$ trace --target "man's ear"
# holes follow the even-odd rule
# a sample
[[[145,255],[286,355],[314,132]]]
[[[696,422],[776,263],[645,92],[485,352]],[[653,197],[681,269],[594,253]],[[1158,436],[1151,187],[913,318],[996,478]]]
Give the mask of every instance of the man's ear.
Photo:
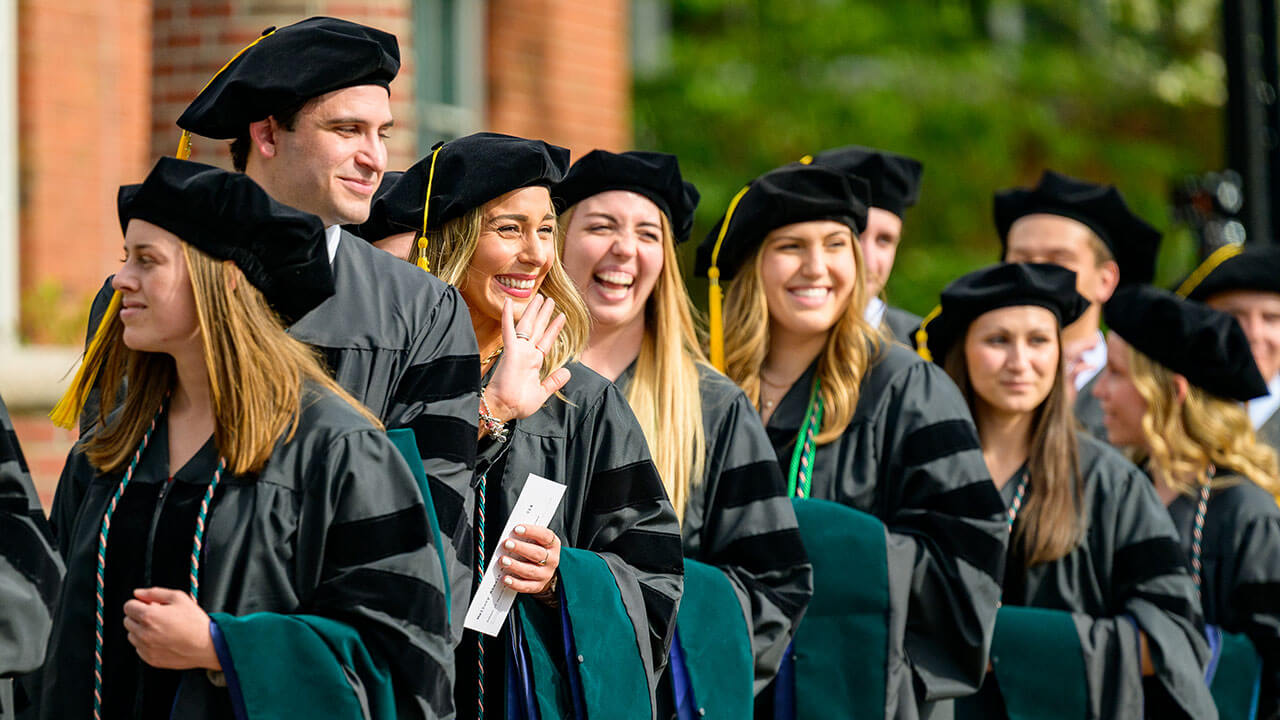
[[[249,125],[249,135],[252,154],[256,152],[266,158],[273,158],[277,152],[277,138],[282,129],[272,116],[262,120],[254,122]]]
[[[1108,260],[1097,266],[1099,282],[1098,287],[1098,297],[1095,302],[1102,303],[1107,302],[1111,297],[1117,288],[1120,280],[1120,271],[1117,263],[1113,260]]]

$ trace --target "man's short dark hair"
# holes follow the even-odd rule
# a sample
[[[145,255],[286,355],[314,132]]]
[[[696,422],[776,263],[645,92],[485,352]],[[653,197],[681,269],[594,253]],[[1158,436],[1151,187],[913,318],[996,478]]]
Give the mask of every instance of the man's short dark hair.
[[[244,172],[247,166],[247,162],[252,144],[248,126],[245,126],[237,137],[230,144],[230,153],[234,170],[238,172]],[[310,100],[305,100],[295,106],[283,109],[271,115],[284,130],[292,132],[296,127],[297,116]]]

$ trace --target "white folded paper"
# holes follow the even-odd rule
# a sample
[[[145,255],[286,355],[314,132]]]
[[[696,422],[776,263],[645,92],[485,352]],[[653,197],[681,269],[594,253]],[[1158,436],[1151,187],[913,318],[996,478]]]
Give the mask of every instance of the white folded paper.
[[[511,536],[516,525],[547,526],[554,515],[567,486],[530,473],[514,507],[501,534],[496,536],[486,533],[489,538],[497,538],[480,585],[470,604],[464,623],[465,628],[493,636],[497,636],[518,593],[500,582],[501,568],[498,562],[503,542]]]

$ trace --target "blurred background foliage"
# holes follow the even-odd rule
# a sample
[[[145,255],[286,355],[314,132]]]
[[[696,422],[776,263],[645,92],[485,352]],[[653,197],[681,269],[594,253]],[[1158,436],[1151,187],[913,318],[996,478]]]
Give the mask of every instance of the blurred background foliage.
[[[684,172],[703,192],[694,241],[684,248],[685,260],[736,190],[759,173],[825,148],[848,144],[873,146],[917,157],[925,166],[920,203],[907,212],[903,241],[887,293],[892,303],[924,315],[949,279],[999,259],[991,214],[991,195],[996,189],[1035,183],[1044,167],[1118,186],[1136,212],[1166,232],[1157,281],[1167,285],[1194,267],[1197,248],[1188,231],[1172,225],[1170,189],[1187,175],[1222,168],[1226,70],[1220,52],[1220,4],[1212,0],[903,0],[675,0],[666,4],[669,33],[658,61],[636,64],[635,147],[677,153]],[[705,304],[704,281],[689,283],[700,306]]]

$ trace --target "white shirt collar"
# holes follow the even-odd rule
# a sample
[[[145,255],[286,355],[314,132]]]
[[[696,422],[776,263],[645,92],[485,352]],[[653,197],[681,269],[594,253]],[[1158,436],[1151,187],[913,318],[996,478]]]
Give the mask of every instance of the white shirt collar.
[[[1082,389],[1101,372],[1106,365],[1108,356],[1106,340],[1100,329],[1097,334],[1097,342],[1093,347],[1081,354],[1079,362],[1084,368],[1074,377],[1074,383],[1077,391]]]
[[[1280,374],[1278,374],[1268,382],[1268,394],[1264,396],[1251,400],[1246,403],[1249,416],[1255,430],[1261,427],[1280,407]]]
[[[327,253],[331,266],[334,261],[341,237],[341,226],[336,224],[325,228]]]
[[[864,311],[864,319],[874,328],[880,327],[887,308],[886,304],[878,297],[871,297]]]

